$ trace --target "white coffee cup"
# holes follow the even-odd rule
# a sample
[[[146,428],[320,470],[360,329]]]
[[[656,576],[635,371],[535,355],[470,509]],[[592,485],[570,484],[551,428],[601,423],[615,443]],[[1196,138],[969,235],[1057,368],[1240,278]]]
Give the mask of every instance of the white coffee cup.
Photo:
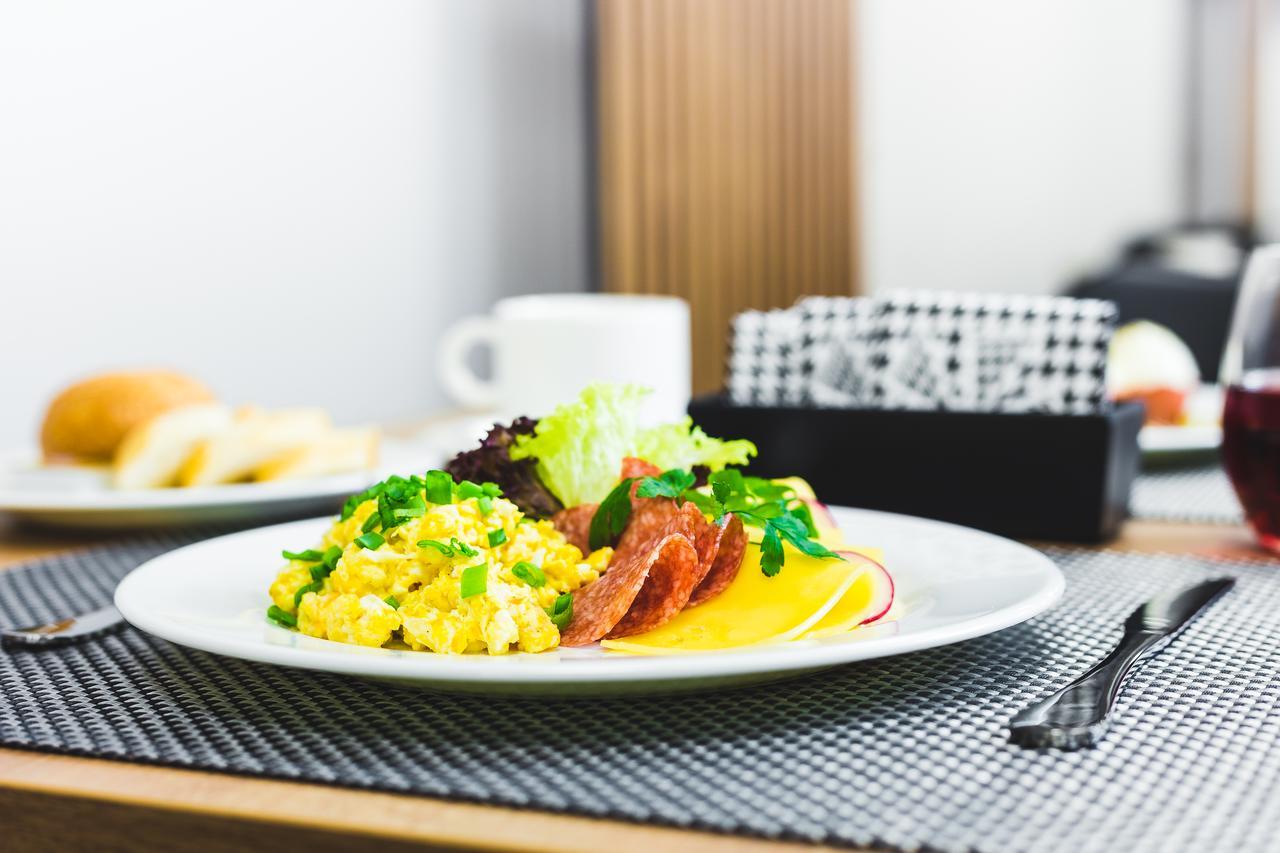
[[[491,315],[463,318],[441,337],[437,368],[448,393],[461,405],[486,409],[504,416],[527,415],[537,418],[550,413],[558,404],[573,401],[584,386],[595,381],[637,384],[652,389],[641,415],[650,423],[673,421],[685,415],[690,395],[690,321],[688,303],[673,297],[609,294],[546,294],[498,300]],[[466,363],[466,355],[477,345],[487,345],[492,351],[493,379],[485,380],[475,374]]]

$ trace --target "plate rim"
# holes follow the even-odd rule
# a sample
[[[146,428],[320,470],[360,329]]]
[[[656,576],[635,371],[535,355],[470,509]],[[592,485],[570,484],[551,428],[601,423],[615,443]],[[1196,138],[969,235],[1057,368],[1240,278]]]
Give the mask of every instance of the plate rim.
[[[277,631],[290,642],[279,644],[218,636],[135,607],[134,587],[144,582],[148,574],[188,558],[191,552],[234,538],[280,534],[279,541],[288,541],[291,532],[321,527],[333,518],[325,516],[246,530],[193,543],[145,561],[122,579],[112,597],[126,621],[144,632],[182,646],[224,656],[287,667],[439,685],[584,686],[634,682],[710,680],[808,670],[919,651],[973,639],[1022,623],[1057,604],[1065,589],[1065,579],[1056,564],[1044,554],[1024,544],[983,531],[946,522],[899,514],[832,506],[838,517],[846,513],[942,526],[999,541],[1003,546],[1023,549],[1046,577],[1038,589],[1020,600],[992,612],[909,633],[864,639],[804,640],[725,651],[646,656],[615,653],[574,660],[572,650],[548,660],[551,670],[529,661],[547,654],[461,657],[398,650],[364,649],[298,635],[279,627],[264,625],[264,631]]]
[[[60,491],[55,489],[44,491],[6,485],[0,477],[0,513],[57,515],[62,514],[112,514],[156,511],[193,510],[241,506],[248,507],[290,502],[315,501],[353,494],[386,476],[390,469],[386,461],[380,460],[378,464],[366,470],[279,481],[219,484],[181,488],[122,489],[98,488]],[[0,475],[22,465],[35,465],[40,453],[29,448],[11,448],[0,452]],[[411,442],[389,440],[383,436],[383,453],[426,452]]]

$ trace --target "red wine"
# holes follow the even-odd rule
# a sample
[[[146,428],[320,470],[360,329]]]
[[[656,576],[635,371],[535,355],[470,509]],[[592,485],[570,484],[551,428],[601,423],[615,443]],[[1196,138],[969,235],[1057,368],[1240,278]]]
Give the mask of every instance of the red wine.
[[[1223,457],[1224,465],[1242,505],[1248,521],[1264,547],[1280,553],[1280,370],[1246,372],[1241,383],[1228,388],[1223,418]]]

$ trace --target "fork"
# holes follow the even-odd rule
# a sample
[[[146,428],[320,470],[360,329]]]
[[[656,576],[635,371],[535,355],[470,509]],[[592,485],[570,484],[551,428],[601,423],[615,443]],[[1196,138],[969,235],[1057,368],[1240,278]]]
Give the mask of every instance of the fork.
[[[113,604],[96,610],[48,623],[25,627],[0,629],[0,644],[7,646],[28,647],[48,647],[66,644],[93,637],[118,628],[124,624],[123,616]]]

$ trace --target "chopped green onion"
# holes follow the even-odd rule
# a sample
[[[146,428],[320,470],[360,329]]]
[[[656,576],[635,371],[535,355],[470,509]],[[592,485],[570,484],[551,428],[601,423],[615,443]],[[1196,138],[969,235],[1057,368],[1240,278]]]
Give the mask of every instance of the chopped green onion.
[[[451,504],[453,499],[454,480],[448,472],[441,470],[431,470],[425,476],[424,485],[426,500],[434,504]]]
[[[384,536],[376,532],[370,532],[357,537],[354,541],[363,548],[371,550],[376,550],[382,546],[386,541]]]
[[[365,521],[362,525],[361,530],[366,533],[372,531],[381,521],[381,515],[375,510]]]
[[[562,631],[568,626],[573,616],[573,597],[571,593],[564,593],[556,598],[555,602],[545,610],[558,629]]]
[[[309,571],[312,578],[315,582],[321,581],[329,575],[330,571],[327,566],[321,563],[318,563],[310,567]]]
[[[487,588],[487,564],[483,563],[462,569],[460,587],[461,598],[465,599],[485,592]]]
[[[296,592],[294,598],[294,604],[295,608],[299,606],[306,593],[311,592],[318,592],[322,590],[323,586],[323,581],[315,581],[301,587]]]
[[[310,549],[299,552],[293,552],[286,550],[282,551],[282,556],[287,560],[294,561],[317,562],[323,559],[323,554],[319,551],[313,549]]]
[[[295,616],[273,604],[267,610],[267,618],[284,627],[293,628],[297,627],[297,620]]]
[[[457,553],[467,557],[475,557],[479,552],[474,548],[466,543],[454,537],[450,541],[450,545]]]
[[[390,606],[394,609],[398,609],[400,605],[397,599],[393,595],[385,598],[384,601]]]
[[[455,549],[446,544],[436,540],[421,540],[416,543],[419,548],[432,548],[436,550],[445,557],[451,557],[455,556]]]
[[[341,547],[335,545],[327,548],[322,559],[323,563],[331,571],[335,569],[338,561],[341,558],[343,551]]]
[[[488,531],[487,537],[490,548],[501,545],[507,541],[507,535],[505,529],[501,528]]]
[[[488,515],[492,509],[492,498],[486,495],[483,495],[477,499],[477,505],[482,515]]]
[[[485,496],[484,488],[480,485],[468,480],[465,480],[458,484],[457,491],[458,497],[463,500]]]
[[[521,580],[531,587],[536,588],[542,587],[546,582],[545,574],[538,565],[525,561],[519,561],[512,569],[512,574],[517,578]]]
[[[498,484],[491,482],[486,482],[481,485],[482,490],[486,496],[493,498],[502,497],[502,492],[501,488]]]

